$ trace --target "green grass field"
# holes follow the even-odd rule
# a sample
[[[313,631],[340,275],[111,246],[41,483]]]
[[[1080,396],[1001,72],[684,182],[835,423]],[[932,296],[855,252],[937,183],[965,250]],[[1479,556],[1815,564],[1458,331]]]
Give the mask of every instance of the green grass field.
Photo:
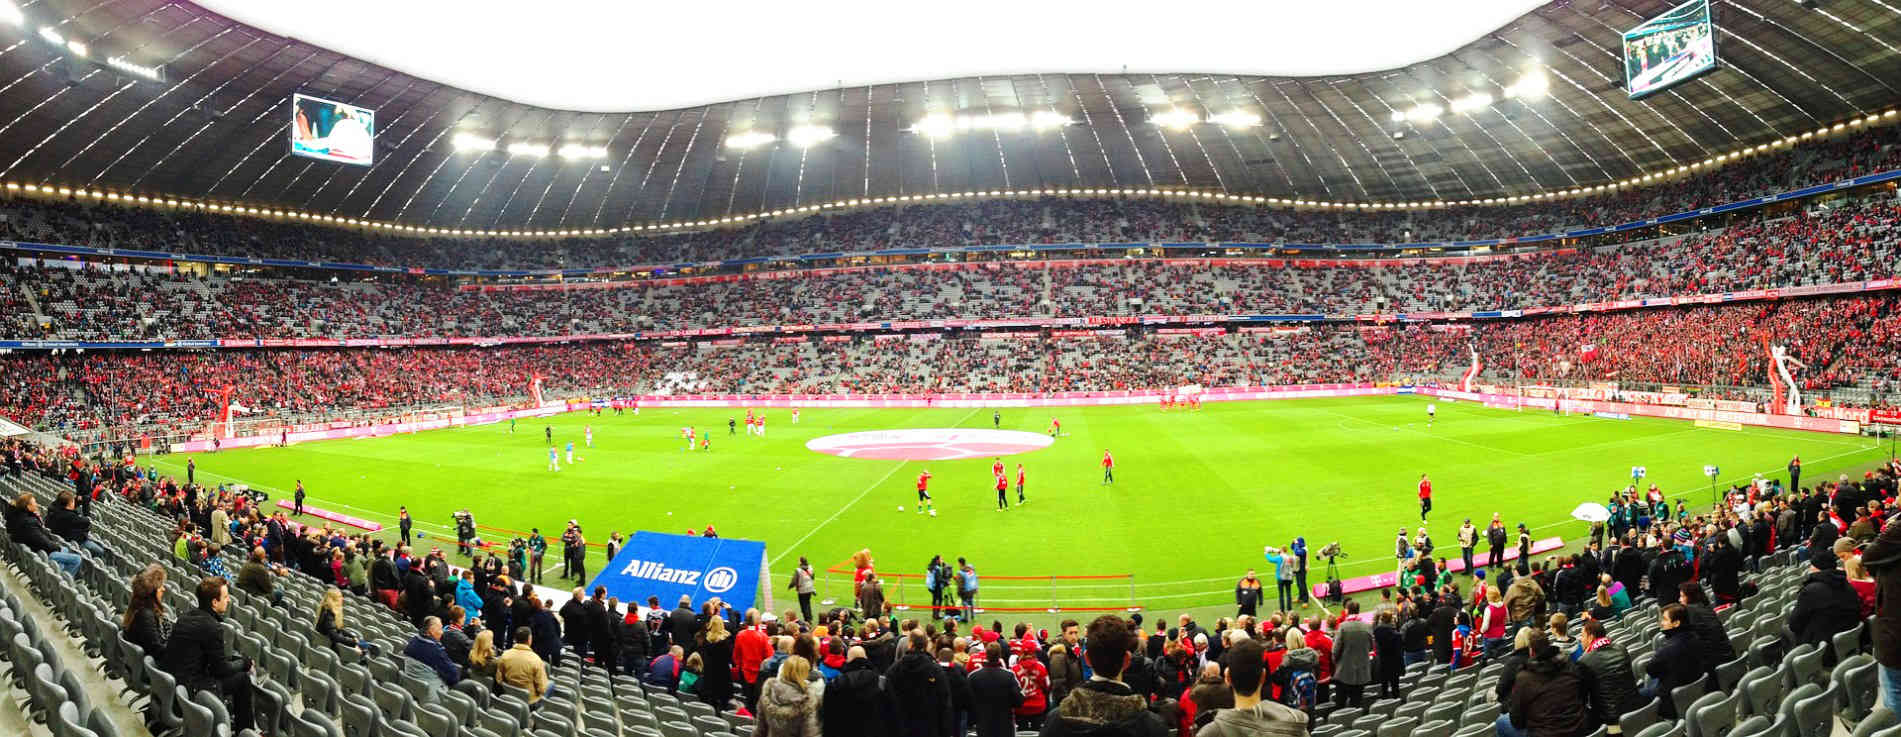
[[[1436,484],[1430,531],[1441,549],[1456,555],[1455,530],[1468,515],[1481,525],[1496,511],[1544,536],[1582,537],[1587,526],[1567,518],[1571,509],[1629,483],[1629,467],[1642,464],[1665,492],[1706,506],[1711,500],[1704,464],[1720,465],[1723,484],[1781,471],[1791,454],[1801,454],[1810,480],[1884,459],[1888,447],[1863,438],[1792,431],[1702,429],[1680,421],[1607,419],[1485,409],[1474,404],[1440,402],[1437,423],[1426,427],[1423,397],[1381,397],[1208,404],[1200,412],[1163,412],[1149,406],[1002,410],[1003,428],[1043,432],[1054,414],[1068,433],[1049,448],[1005,459],[1026,464],[1030,504],[996,512],[987,459],[926,462],[839,458],[808,451],[804,441],[829,434],[871,429],[991,426],[991,410],[805,410],[795,426],[784,409],[772,411],[769,437],[726,436],[727,409],[646,409],[639,415],[565,415],[549,421],[462,428],[371,440],[337,440],[197,456],[200,481],[243,480],[283,498],[300,478],[312,504],[392,524],[398,504],[407,504],[423,531],[447,535],[451,511],[467,506],[482,524],[523,530],[538,525],[552,540],[569,517],[579,519],[593,542],[641,529],[677,533],[714,524],[722,535],[766,541],[778,584],[803,554],[819,568],[844,565],[852,551],[869,546],[884,573],[920,571],[932,554],[969,557],[985,577],[985,601],[996,607],[1120,607],[1131,600],[1158,611],[1229,611],[1233,580],[1249,567],[1265,568],[1260,548],[1304,535],[1315,548],[1337,538],[1352,556],[1341,565],[1348,577],[1388,569],[1395,530],[1419,526],[1415,482],[1426,471]],[[596,443],[583,462],[549,473],[542,427],[552,425],[557,443],[581,442],[582,427],[592,424]],[[928,466],[939,516],[915,514],[914,478]],[[1132,581],[1005,581],[997,576],[1134,574]],[[680,426],[714,431],[712,452],[681,452]],[[1117,455],[1117,485],[1101,487],[1099,457],[1105,447]],[[159,465],[182,476],[185,456],[161,457]],[[928,596],[912,583],[898,598],[928,603]]]

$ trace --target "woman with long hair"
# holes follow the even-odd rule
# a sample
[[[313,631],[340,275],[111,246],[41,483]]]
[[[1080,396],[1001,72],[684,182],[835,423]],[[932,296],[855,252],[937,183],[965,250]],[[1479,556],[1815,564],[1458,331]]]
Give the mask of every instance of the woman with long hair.
[[[480,677],[490,683],[494,683],[498,659],[495,652],[493,630],[483,629],[475,637],[468,656],[467,677],[472,678]]]
[[[343,603],[341,590],[335,587],[328,587],[320,601],[315,619],[315,627],[318,633],[331,643],[333,651],[344,649],[355,649],[360,651],[361,643],[353,634],[344,629]]]
[[[159,564],[151,563],[132,578],[129,605],[121,621],[128,641],[143,648],[144,652],[155,657],[160,656],[169,638],[171,623],[165,616],[163,597],[167,576],[166,570]]]
[[[697,637],[699,644],[696,652],[702,659],[704,668],[698,689],[701,699],[718,711],[726,711],[732,692],[733,640],[728,636],[723,618],[716,616],[707,621],[705,627]]]
[[[810,660],[793,654],[781,664],[778,676],[766,684],[759,700],[759,737],[817,737],[820,733],[818,715],[822,696],[807,685],[811,670]]]

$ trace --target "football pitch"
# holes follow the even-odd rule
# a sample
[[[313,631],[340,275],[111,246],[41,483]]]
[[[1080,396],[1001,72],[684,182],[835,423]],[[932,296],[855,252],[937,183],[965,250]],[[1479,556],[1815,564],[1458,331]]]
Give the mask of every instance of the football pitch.
[[[378,439],[325,441],[197,455],[199,482],[244,481],[284,500],[300,478],[309,492],[307,504],[379,521],[393,528],[397,505],[407,504],[428,546],[452,547],[451,512],[466,506],[483,525],[516,530],[538,527],[553,542],[569,518],[578,519],[592,542],[639,530],[679,533],[714,525],[722,536],[765,541],[780,609],[785,577],[803,555],[818,569],[848,568],[851,552],[869,547],[881,573],[919,573],[933,554],[970,559],[983,577],[983,605],[1026,610],[1141,607],[1156,612],[1230,612],[1234,580],[1251,567],[1272,583],[1261,549],[1303,535],[1314,550],[1337,539],[1350,557],[1340,561],[1344,577],[1392,570],[1395,531],[1420,527],[1416,481],[1429,472],[1435,488],[1428,528],[1441,555],[1456,555],[1456,529],[1467,516],[1482,527],[1496,511],[1512,526],[1525,521],[1537,537],[1583,538],[1588,528],[1568,515],[1580,502],[1602,502],[1641,465],[1666,493],[1705,508],[1713,500],[1704,465],[1720,466],[1719,487],[1760,474],[1783,478],[1786,461],[1799,453],[1810,483],[1886,458],[1887,441],[1797,431],[1708,429],[1673,420],[1621,420],[1487,409],[1475,404],[1439,402],[1437,421],[1427,426],[1424,397],[1387,397],[1210,403],[1198,411],[1164,412],[1152,406],[1001,409],[1001,429],[1045,433],[1053,416],[1064,431],[1049,447],[1003,458],[1011,477],[1010,510],[997,512],[990,457],[925,462],[842,457],[807,450],[806,441],[838,433],[909,428],[992,428],[992,409],[805,409],[796,425],[787,410],[770,410],[767,436],[728,435],[725,423],[745,410],[649,408],[623,415],[573,413],[550,418],[426,432]],[[544,427],[585,460],[549,472]],[[937,516],[916,513],[915,477],[929,469]],[[928,595],[915,581],[886,587],[895,601],[928,604]],[[682,426],[712,434],[710,451],[683,451]],[[849,576],[823,576],[821,594],[849,601]],[[1100,460],[1104,449],[1114,452],[1116,484],[1103,486]],[[1015,464],[1026,468],[1028,504],[1015,505]],[[182,477],[185,455],[159,458],[165,470]],[[586,426],[592,426],[596,447],[583,446]],[[507,533],[483,531],[485,540],[506,541]],[[566,588],[553,569],[545,583]],[[589,574],[604,562],[594,549]]]

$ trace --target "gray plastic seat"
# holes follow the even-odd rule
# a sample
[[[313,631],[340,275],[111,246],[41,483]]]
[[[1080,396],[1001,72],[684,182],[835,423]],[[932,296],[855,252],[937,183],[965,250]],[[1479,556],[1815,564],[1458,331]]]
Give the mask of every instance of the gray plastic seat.
[[[341,729],[344,737],[375,737],[375,727],[378,717],[377,706],[365,696],[358,694],[346,694],[343,702],[339,704]]]
[[[441,705],[454,715],[459,726],[474,726],[476,713],[480,708],[468,694],[456,689],[443,692]]]
[[[694,716],[692,724],[704,734],[709,734],[726,731],[730,726],[724,721],[716,716],[702,716]]]
[[[1649,702],[1641,707],[1621,715],[1618,720],[1622,735],[1642,735],[1646,729],[1662,721],[1660,714],[1661,703],[1659,699],[1654,698]]]
[[[1683,722],[1679,721],[1672,722],[1661,722],[1651,725],[1638,734],[1637,737],[1685,737],[1685,728]]]
[[[1338,734],[1345,731],[1345,727],[1337,724],[1327,724],[1315,728],[1310,731],[1310,737],[1333,737]]]
[[[95,709],[86,716],[83,726],[96,737],[121,737],[121,732],[111,720],[104,709]]]
[[[1472,724],[1463,726],[1454,733],[1454,737],[1496,737],[1495,720],[1479,724]]]
[[[184,717],[184,734],[193,737],[231,737],[231,726],[228,721],[218,722],[213,711],[204,704],[192,699],[188,699],[180,686],[178,702]],[[200,692],[201,695],[210,695],[209,692]]]
[[[1783,661],[1785,666],[1785,686],[1792,689],[1804,684],[1813,684],[1820,686],[1825,683],[1827,675],[1824,663],[1825,652],[1812,645],[1802,645],[1790,651]]]
[[[1412,733],[1412,737],[1452,737],[1456,726],[1453,722],[1446,720],[1439,720],[1420,724]]]
[[[147,704],[146,717],[149,723],[158,727],[158,732],[170,732],[183,726],[182,715],[177,705],[178,686],[176,681],[169,673],[158,667],[150,655],[145,657],[144,664],[151,688],[149,692],[151,699]]]
[[[1775,724],[1765,716],[1752,716],[1745,720],[1730,733],[1731,737],[1769,737],[1780,732],[1775,731]]]
[[[408,690],[388,682],[380,681],[372,684],[372,699],[376,707],[388,720],[408,720],[413,719],[414,700]]]
[[[1408,717],[1406,718],[1387,718],[1375,728],[1375,737],[1407,737],[1419,724],[1418,719]]]
[[[1684,714],[1687,737],[1726,737],[1735,726],[1740,712],[1741,695],[1733,692],[1727,695],[1720,693],[1706,694],[1691,704]]]
[[[530,703],[524,699],[518,699],[510,695],[503,693],[494,695],[490,703],[490,711],[499,711],[511,717],[518,726],[525,726],[529,723],[531,710]]]
[[[1878,703],[1879,674],[1878,666],[1870,655],[1854,655],[1838,663],[1830,680],[1841,686],[1844,697],[1837,711],[1851,724],[1857,724],[1868,716]]]
[[[700,737],[700,732],[690,724],[677,721],[663,721],[660,725],[660,731],[663,737]]]
[[[1778,713],[1785,691],[1782,677],[1778,671],[1769,667],[1757,667],[1745,674],[1738,685],[1738,691],[1744,695],[1744,703],[1743,714],[1748,715],[1760,715],[1774,719]]]
[[[452,737],[458,734],[462,725],[459,717],[444,706],[438,705],[422,705],[416,708],[415,719],[416,724],[426,735],[444,735]]]
[[[1499,714],[1498,707],[1490,705],[1482,705],[1465,707],[1462,705],[1463,710],[1459,722],[1460,729],[1478,724],[1492,725]]]
[[[291,737],[344,737],[340,728],[333,720],[321,713],[311,710],[306,710],[291,722]]]
[[[1795,699],[1794,707],[1791,713],[1794,720],[1792,725],[1794,737],[1829,737],[1832,727],[1836,703],[1841,696],[1841,685],[1831,683],[1828,688],[1819,693],[1803,698],[1792,693],[1791,699]]]
[[[517,737],[521,731],[521,725],[519,720],[506,710],[488,709],[480,711],[477,715],[477,726],[492,732],[497,737]]]

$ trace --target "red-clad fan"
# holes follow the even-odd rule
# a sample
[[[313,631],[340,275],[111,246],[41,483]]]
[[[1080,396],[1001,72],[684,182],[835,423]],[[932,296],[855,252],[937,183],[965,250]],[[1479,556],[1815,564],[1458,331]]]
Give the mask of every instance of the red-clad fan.
[[[1050,685],[1047,668],[1037,657],[1037,647],[1034,642],[1026,643],[1019,641],[1016,648],[1018,658],[1012,670],[1016,678],[1022,698],[1022,703],[1015,708],[1018,730],[1033,731],[1041,729]]]
[[[1101,463],[1104,473],[1102,485],[1114,484],[1113,469],[1115,464],[1112,454],[1105,448],[1102,458]]]

